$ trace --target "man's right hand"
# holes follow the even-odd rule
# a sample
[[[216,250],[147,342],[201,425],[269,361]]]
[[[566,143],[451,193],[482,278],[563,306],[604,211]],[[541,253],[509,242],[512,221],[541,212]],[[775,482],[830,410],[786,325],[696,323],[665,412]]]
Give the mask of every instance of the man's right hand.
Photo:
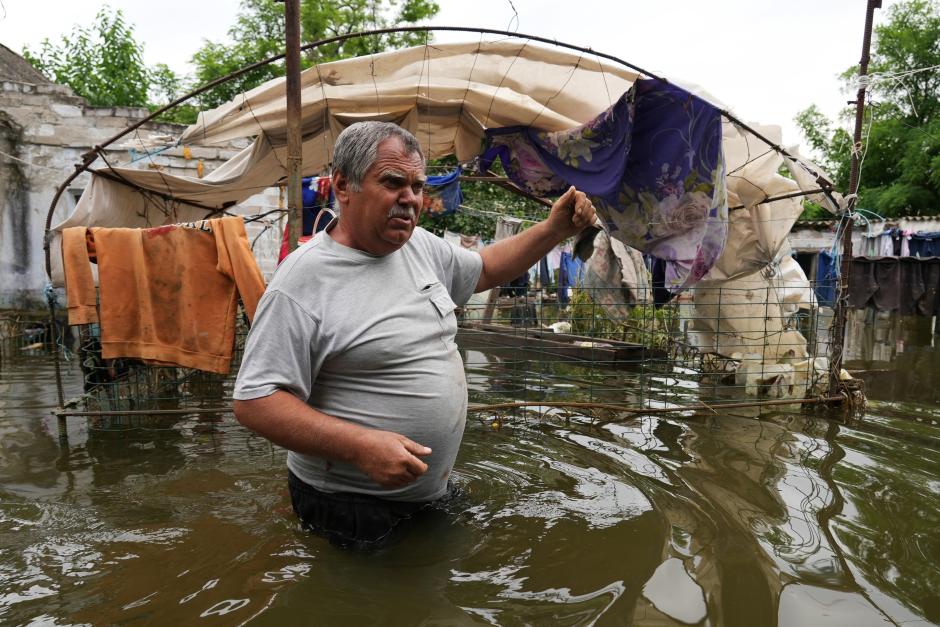
[[[366,429],[360,436],[354,463],[374,481],[384,488],[398,488],[410,484],[427,471],[428,465],[418,458],[430,455],[432,450],[411,440],[404,436],[393,432],[370,429]]]

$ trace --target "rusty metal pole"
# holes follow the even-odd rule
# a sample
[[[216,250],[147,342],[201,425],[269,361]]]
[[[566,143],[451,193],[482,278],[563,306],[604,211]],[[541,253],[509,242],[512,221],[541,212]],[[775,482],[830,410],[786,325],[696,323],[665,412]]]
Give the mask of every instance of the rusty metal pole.
[[[285,0],[286,64],[287,163],[287,187],[289,242],[289,248],[292,252],[297,247],[302,228],[302,142],[301,119],[300,68],[300,0]]]
[[[832,354],[833,358],[830,373],[830,392],[840,389],[840,374],[842,366],[847,314],[847,290],[853,252],[853,224],[851,215],[856,205],[860,173],[862,141],[862,131],[864,120],[864,104],[867,85],[868,66],[870,59],[870,51],[875,9],[880,8],[883,0],[868,0],[861,59],[859,65],[859,86],[855,100],[848,103],[856,106],[850,178],[848,190],[846,213],[849,214],[842,237],[843,249],[840,274],[843,288],[839,292],[839,298],[837,302],[831,339],[833,343]]]

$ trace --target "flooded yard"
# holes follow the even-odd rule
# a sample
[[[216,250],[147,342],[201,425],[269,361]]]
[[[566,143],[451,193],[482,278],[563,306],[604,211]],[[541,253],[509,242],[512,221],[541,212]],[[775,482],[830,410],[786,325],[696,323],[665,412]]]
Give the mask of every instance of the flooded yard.
[[[239,426],[231,415],[155,418],[132,430],[110,429],[106,422],[69,418],[67,446],[61,446],[51,410],[57,405],[51,356],[31,350],[3,359],[0,376],[0,624],[359,625],[363,624],[742,625],[911,625],[940,623],[940,355],[925,334],[886,362],[862,357],[858,367],[869,372],[870,408],[856,424],[833,421],[820,414],[727,409],[708,416],[645,416],[602,427],[574,418],[470,415],[455,473],[464,494],[444,509],[414,523],[400,542],[372,554],[342,551],[298,529],[286,489],[285,452]],[[464,350],[472,403],[525,396],[518,373],[532,371],[530,386],[557,398],[578,398],[587,374],[568,369],[563,376],[492,351]],[[63,367],[67,398],[81,393],[80,372],[74,360]],[[617,389],[616,373],[603,389]]]

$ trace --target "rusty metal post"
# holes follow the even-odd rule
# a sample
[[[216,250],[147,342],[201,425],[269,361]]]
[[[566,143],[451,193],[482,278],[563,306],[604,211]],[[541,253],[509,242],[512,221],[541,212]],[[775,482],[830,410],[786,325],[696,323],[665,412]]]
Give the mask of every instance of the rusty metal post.
[[[302,233],[302,141],[301,118],[300,68],[300,0],[285,0],[286,64],[287,163],[287,180],[289,248],[292,252],[298,246],[298,240]]]
[[[837,301],[832,334],[830,340],[832,344],[832,362],[830,370],[830,393],[840,389],[840,375],[842,366],[847,313],[847,290],[853,252],[853,223],[851,217],[857,202],[860,172],[862,143],[861,139],[864,120],[864,103],[867,86],[868,65],[870,60],[870,49],[874,15],[874,10],[882,6],[882,0],[868,0],[861,58],[859,65],[859,85],[855,101],[847,103],[856,105],[850,180],[848,191],[846,212],[849,216],[842,236],[843,250],[840,273],[843,289],[839,290],[839,297]]]

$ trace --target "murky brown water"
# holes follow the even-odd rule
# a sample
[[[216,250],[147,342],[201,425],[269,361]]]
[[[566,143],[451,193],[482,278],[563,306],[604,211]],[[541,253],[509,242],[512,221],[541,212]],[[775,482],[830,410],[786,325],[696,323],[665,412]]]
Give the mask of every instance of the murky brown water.
[[[56,404],[51,357],[25,354],[3,360],[0,377],[0,624],[251,624],[255,625],[466,624],[592,624],[827,625],[928,624],[940,622],[940,371],[937,350],[909,348],[893,357],[901,369],[867,360],[879,383],[864,424],[850,426],[807,415],[763,412],[680,418],[647,417],[601,429],[575,420],[511,421],[497,431],[487,419],[469,421],[455,479],[466,489],[464,498],[436,517],[420,520],[402,541],[373,555],[342,552],[296,528],[285,487],[284,453],[238,426],[230,415],[213,422],[192,418],[130,431],[93,430],[83,418],[70,419],[68,449],[59,446],[55,422],[47,413]],[[513,366],[491,354],[466,351],[472,396],[490,394]],[[75,363],[66,368],[67,398],[82,390]],[[576,394],[576,385],[533,378],[533,384],[555,386],[560,396]]]

